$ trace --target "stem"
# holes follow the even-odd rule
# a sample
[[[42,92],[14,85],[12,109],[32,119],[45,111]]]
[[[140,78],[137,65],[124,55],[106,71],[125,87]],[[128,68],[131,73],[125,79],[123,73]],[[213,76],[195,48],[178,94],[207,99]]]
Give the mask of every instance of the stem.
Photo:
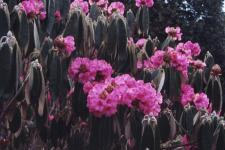
[[[10,101],[2,113],[0,117],[0,121],[2,121],[3,118],[10,107],[14,102],[16,99],[16,98],[20,93],[27,82],[29,78],[30,74],[30,72],[29,72],[26,77],[22,83],[21,87],[17,90],[16,94],[12,97]]]

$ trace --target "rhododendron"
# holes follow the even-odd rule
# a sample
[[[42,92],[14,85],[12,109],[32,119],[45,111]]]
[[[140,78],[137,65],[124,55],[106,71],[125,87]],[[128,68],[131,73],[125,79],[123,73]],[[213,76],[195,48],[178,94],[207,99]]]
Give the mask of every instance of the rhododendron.
[[[206,66],[206,65],[203,61],[199,60],[190,60],[189,62],[192,67],[193,65],[193,68],[197,69],[201,69],[201,70],[205,68]]]
[[[169,50],[170,62],[171,66],[175,68],[177,71],[181,72],[184,77],[187,77],[187,73],[189,64],[189,60],[187,56],[178,52],[175,50],[171,50],[170,52]]]
[[[70,55],[72,52],[73,51],[75,50],[75,46],[74,37],[72,36],[66,36],[68,37],[64,37],[64,43],[66,52]]]
[[[185,43],[179,43],[176,48],[176,50],[186,55],[187,56],[191,57],[192,56],[197,56],[199,55],[201,51],[200,47],[198,43],[193,43],[190,41],[189,41]]]
[[[177,28],[171,27],[166,27],[165,31],[168,35],[169,36],[175,41],[177,40],[180,41],[181,39],[182,34],[181,31],[180,27],[175,27]]]
[[[55,39],[54,43],[55,47],[59,49],[60,51],[64,52],[69,55],[75,50],[75,43],[74,38],[75,37],[71,36],[62,37],[64,36],[59,36]]]
[[[154,1],[152,0],[136,0],[136,3],[135,3],[137,7],[145,6],[150,7],[152,7],[154,5]]]
[[[84,84],[88,82],[89,82],[88,84],[84,85],[85,92],[87,92],[91,89],[88,87],[91,87],[95,85],[96,83],[103,82],[109,77],[111,77],[113,70],[110,64],[103,60],[93,59],[95,60],[90,60],[87,58],[81,58],[77,57],[71,64],[71,65],[69,69],[69,73],[71,78],[76,81],[79,81]]]
[[[122,16],[124,14],[125,8],[124,4],[121,2],[113,2],[109,5],[108,9],[108,13],[111,15],[113,12],[117,12],[120,13]]]
[[[24,0],[26,1],[22,1],[22,8],[25,12],[29,18],[34,18],[36,16],[40,16],[40,19],[43,20],[46,18],[46,13],[44,9],[44,3],[40,0]]]
[[[194,90],[191,86],[191,85],[186,84],[182,84],[181,87],[181,104],[184,106],[193,101],[195,95]]]
[[[59,10],[55,11],[54,15],[57,22],[60,22],[62,19],[61,14]]]
[[[159,113],[161,109],[160,110],[160,105],[162,102],[162,97],[160,93],[156,93],[158,92],[152,87],[150,83],[143,83],[143,81],[137,81],[136,87],[130,88],[127,92],[127,96],[131,98],[132,100],[132,104],[133,106],[138,108],[139,109],[145,114],[149,114],[153,116],[158,116]]]
[[[102,9],[107,10],[108,4],[108,0],[89,0],[89,4],[92,5],[95,3],[95,4],[101,8],[104,8]]]
[[[191,144],[190,143],[189,137],[185,134],[186,135],[182,136],[181,141],[183,145],[187,145],[183,147],[185,147],[185,150],[190,150],[191,148],[191,146],[187,144]]]
[[[142,49],[145,44],[147,40],[147,39],[142,38],[138,40],[135,45],[137,45],[135,46],[141,49]]]
[[[114,89],[116,85],[110,80],[108,82],[96,84],[93,88],[89,91],[87,99],[87,107],[89,108],[89,112],[96,116],[97,117],[106,116],[108,117],[113,115],[117,112],[117,108],[118,100],[119,100],[121,96],[120,93],[116,93],[119,91],[114,90]]]
[[[194,98],[194,101],[193,101],[197,109],[207,109],[209,104],[209,100],[206,94],[204,93],[197,93]]]
[[[106,61],[102,60],[94,59],[93,62],[92,60],[90,65],[92,69],[95,73],[96,77],[95,75],[95,81],[99,82],[100,81],[104,81],[106,78],[111,77],[111,76],[113,72],[113,70],[110,64],[109,65]]]
[[[70,5],[70,10],[73,10],[77,8],[81,9],[83,12],[87,14],[89,11],[89,7],[88,2],[81,0],[74,0]]]
[[[198,43],[192,43],[191,41],[187,41],[184,45],[184,49],[190,50],[193,57],[194,56],[198,56],[199,55],[201,51],[200,47]]]
[[[153,56],[151,56],[151,58],[146,61],[145,62],[145,67],[147,68],[156,69],[162,66],[164,62],[165,51],[158,50],[156,51],[155,52]]]
[[[72,62],[69,68],[69,76],[75,81],[80,81],[81,83],[85,83],[87,82],[95,79],[95,75],[94,72],[90,71],[91,69],[90,64],[90,60],[87,58],[81,58],[79,57],[72,61]]]

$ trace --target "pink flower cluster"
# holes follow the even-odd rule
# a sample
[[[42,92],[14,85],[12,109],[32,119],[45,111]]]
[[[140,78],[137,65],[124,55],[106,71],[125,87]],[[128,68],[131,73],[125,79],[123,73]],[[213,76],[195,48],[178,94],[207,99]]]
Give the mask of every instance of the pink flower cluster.
[[[207,109],[209,104],[209,100],[206,94],[204,93],[197,93],[194,98],[194,101],[193,101],[197,109]]]
[[[24,10],[28,17],[33,19],[35,16],[39,16],[41,20],[44,20],[46,17],[46,11],[44,9],[44,2],[43,4],[42,0],[24,0],[26,1],[22,1],[22,9]]]
[[[54,44],[55,46],[64,52],[69,55],[75,50],[75,44],[74,37],[72,36],[67,36],[65,37],[59,36],[55,39]]]
[[[184,54],[185,54],[185,55],[190,57],[191,56],[197,56],[199,55],[201,51],[200,47],[198,43],[193,43],[190,41],[185,42],[187,43],[180,43],[177,45],[176,50]]]
[[[92,83],[90,82],[99,82],[103,81],[112,75],[113,71],[111,65],[106,62],[103,60],[99,60],[97,59],[91,60],[87,58],[81,58],[79,57],[72,61],[72,62],[69,68],[69,75],[74,81],[78,81],[84,84],[87,83],[86,87],[87,87],[88,90],[88,87],[92,86]]]
[[[105,10],[107,10],[108,4],[109,3],[108,0],[89,0],[89,4],[92,5],[95,3],[98,7],[103,8]]]
[[[182,84],[181,91],[181,104],[184,106],[188,104],[189,103],[193,102],[195,106],[198,110],[201,109],[207,109],[209,105],[209,100],[206,94],[204,93],[199,93],[195,94],[194,91],[194,89],[190,86],[192,85],[185,84],[183,86]]]
[[[149,59],[145,61],[144,60],[144,65],[146,68],[150,68],[155,69],[159,68],[163,65],[164,61],[165,51],[164,51],[159,50],[155,51],[154,55]]]
[[[88,2],[87,2],[83,0],[74,0],[70,5],[70,10],[73,10],[77,8],[80,9],[86,14],[89,12],[89,7]]]
[[[197,69],[201,69],[201,70],[205,68],[206,66],[206,65],[203,61],[199,60],[190,60],[190,64],[193,68]]]
[[[150,8],[151,7],[154,5],[154,1],[152,0],[136,0],[136,5],[137,7],[146,6]]]
[[[181,86],[181,104],[184,106],[193,101],[195,95],[194,90],[191,86],[192,85],[184,84],[182,85]]]
[[[181,72],[183,76],[187,78],[188,76],[188,74],[189,60],[187,56],[175,50],[171,50],[169,51],[168,51],[170,59],[170,63],[172,67],[174,67],[177,71]]]
[[[114,13],[112,12],[117,12],[122,15],[124,14],[125,8],[124,4],[121,2],[113,2],[109,5],[108,10],[108,14],[110,14],[110,15]]]
[[[180,41],[181,39],[182,34],[181,31],[180,27],[175,27],[177,28],[171,27],[166,27],[165,31],[168,35],[169,36],[175,41],[177,40]]]
[[[142,38],[140,39],[135,43],[136,47],[140,48],[141,50],[143,48],[147,40],[148,39]]]
[[[117,111],[117,106],[119,105],[123,105],[128,107],[133,108],[133,107],[141,111],[145,114],[149,114],[155,116],[159,115],[160,109],[160,105],[162,102],[162,97],[160,93],[156,93],[158,92],[152,87],[150,83],[145,83],[142,81],[137,81],[133,78],[126,74],[119,76],[115,78],[110,78],[108,79],[103,83],[96,84],[93,88],[89,91],[87,100],[88,102],[87,106],[88,106],[90,112],[94,114],[94,115],[98,117],[105,116],[110,116],[114,115]]]

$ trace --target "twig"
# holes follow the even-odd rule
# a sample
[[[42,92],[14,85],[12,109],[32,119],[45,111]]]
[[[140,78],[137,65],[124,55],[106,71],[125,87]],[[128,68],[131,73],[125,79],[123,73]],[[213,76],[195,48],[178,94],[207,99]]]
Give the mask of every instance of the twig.
[[[30,75],[30,72],[29,72],[24,80],[22,84],[16,93],[10,100],[10,101],[2,113],[0,117],[0,121],[2,121],[3,118],[6,113],[10,107],[16,99],[16,98],[20,93],[28,80]]]

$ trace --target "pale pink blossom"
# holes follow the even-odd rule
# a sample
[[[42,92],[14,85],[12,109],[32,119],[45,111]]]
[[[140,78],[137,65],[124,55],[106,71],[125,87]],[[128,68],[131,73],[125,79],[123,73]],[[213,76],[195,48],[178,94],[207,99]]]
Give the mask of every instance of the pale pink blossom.
[[[181,31],[180,27],[175,27],[177,28],[173,27],[166,27],[165,31],[168,35],[169,36],[175,41],[177,40],[180,41],[181,39],[182,34]]]
[[[201,49],[198,43],[192,43],[191,41],[187,41],[184,45],[184,48],[188,50],[188,48],[191,52],[192,56],[198,56],[200,54],[201,50]]]
[[[152,0],[136,0],[136,3],[135,3],[137,7],[146,6],[150,8],[151,7],[154,5],[154,1]]]
[[[124,14],[125,8],[124,4],[121,2],[113,2],[109,5],[108,10],[108,14],[110,14],[110,16],[113,12],[117,12],[122,15]]]
[[[192,68],[199,69],[203,70],[206,66],[206,65],[203,61],[199,60],[190,60],[190,65],[194,67]]]

